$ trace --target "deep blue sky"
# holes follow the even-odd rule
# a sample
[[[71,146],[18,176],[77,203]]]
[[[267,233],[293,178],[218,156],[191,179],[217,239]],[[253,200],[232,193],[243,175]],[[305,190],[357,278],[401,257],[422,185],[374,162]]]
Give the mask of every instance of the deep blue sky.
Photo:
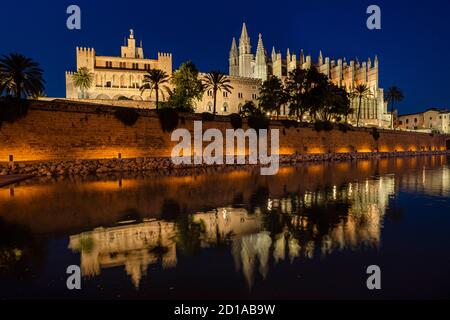
[[[192,59],[202,71],[216,69],[228,70],[228,53],[233,36],[239,36],[243,20],[247,22],[248,30],[255,50],[258,33],[262,32],[265,45],[270,54],[272,44],[285,55],[287,47],[297,52],[302,48],[316,60],[319,50],[332,57],[359,57],[361,61],[378,54],[380,61],[380,86],[386,88],[395,84],[403,90],[406,98],[399,108],[402,113],[418,111],[430,107],[450,107],[450,61],[449,57],[450,5],[449,0],[435,0],[419,1],[395,0],[383,1],[349,0],[333,1],[329,0],[263,1],[244,0],[212,1],[164,1],[158,0],[108,1],[104,0],[86,1],[68,1],[31,0],[27,1],[3,1],[1,5],[1,26],[0,53],[20,52],[40,62],[45,71],[48,96],[65,96],[64,70],[75,70],[75,46],[93,46],[100,55],[119,55],[122,43],[130,28],[134,28],[137,39],[143,39],[144,53],[147,57],[155,57],[157,51],[173,52],[175,69],[181,62]],[[71,31],[66,28],[66,7],[71,4],[80,5],[82,12],[82,31]],[[371,31],[366,28],[366,7],[371,4],[380,5],[382,12],[382,31]]]

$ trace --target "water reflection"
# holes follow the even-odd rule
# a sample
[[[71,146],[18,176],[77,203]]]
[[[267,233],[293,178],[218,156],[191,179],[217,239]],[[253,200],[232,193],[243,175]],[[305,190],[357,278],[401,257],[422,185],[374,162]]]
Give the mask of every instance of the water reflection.
[[[145,276],[150,265],[158,263],[162,264],[163,268],[171,268],[176,266],[177,260],[176,253],[175,230],[173,223],[161,221],[150,221],[139,224],[127,226],[120,226],[109,228],[99,228],[92,231],[69,237],[70,241],[69,248],[81,253],[81,269],[84,276],[91,277],[100,275],[101,269],[119,266],[124,266],[126,272],[131,278],[134,285],[138,287],[142,277]]]
[[[159,264],[165,269],[175,267],[177,263],[177,246],[182,254],[190,255],[203,248],[227,248],[231,251],[237,272],[242,272],[249,287],[253,285],[255,269],[264,279],[269,273],[271,258],[274,264],[288,259],[291,263],[300,258],[313,258],[317,255],[323,258],[335,251],[346,250],[356,250],[362,247],[376,249],[380,243],[383,220],[389,197],[394,194],[394,175],[389,175],[375,179],[369,179],[340,186],[332,185],[329,189],[312,191],[299,194],[288,194],[280,198],[271,198],[265,189],[258,189],[252,197],[253,201],[252,211],[242,208],[225,207],[193,214],[180,214],[179,206],[172,200],[164,205],[162,210],[166,219],[97,229],[70,237],[69,249],[80,253],[82,273],[87,277],[100,275],[101,269],[122,266],[137,288],[150,265]],[[174,212],[167,212],[170,207]]]
[[[33,267],[35,273],[40,274],[46,256],[47,242],[53,239],[68,238],[68,245],[63,248],[79,260],[83,276],[88,279],[101,278],[106,269],[126,274],[135,288],[142,289],[143,280],[148,278],[151,283],[153,266],[167,271],[179,268],[181,261],[214,251],[226,252],[235,266],[231,273],[237,272],[241,278],[241,284],[251,289],[259,279],[266,279],[281,264],[299,264],[316,259],[324,259],[338,252],[377,251],[381,249],[383,228],[387,216],[398,222],[407,214],[393,201],[400,190],[439,197],[447,197],[450,193],[450,171],[445,157],[422,157],[407,159],[388,159],[331,164],[313,164],[282,168],[277,176],[263,178],[254,169],[243,169],[186,176],[166,177],[144,175],[91,177],[85,180],[41,181],[35,180],[20,183],[11,188],[0,190],[0,276],[5,276],[14,271],[21,274]]]

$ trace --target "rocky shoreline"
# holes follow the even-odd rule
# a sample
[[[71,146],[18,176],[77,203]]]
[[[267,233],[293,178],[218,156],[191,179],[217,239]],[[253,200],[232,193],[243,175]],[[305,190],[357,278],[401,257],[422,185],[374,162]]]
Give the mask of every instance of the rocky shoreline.
[[[152,171],[154,172],[188,168],[201,168],[216,167],[220,168],[231,167],[229,165],[174,165],[170,158],[153,158],[115,159],[109,159],[49,161],[0,163],[0,176],[16,174],[23,174],[41,177],[74,176],[85,176],[95,174],[100,174],[120,172],[135,172]],[[450,151],[445,151],[400,152],[389,152],[383,153],[379,152],[367,153],[348,153],[304,154],[284,155],[280,156],[280,166],[284,166],[304,162],[320,162],[327,161],[331,162],[386,158],[399,157],[407,157],[437,155],[450,155]],[[231,165],[237,167],[242,167],[242,165]]]

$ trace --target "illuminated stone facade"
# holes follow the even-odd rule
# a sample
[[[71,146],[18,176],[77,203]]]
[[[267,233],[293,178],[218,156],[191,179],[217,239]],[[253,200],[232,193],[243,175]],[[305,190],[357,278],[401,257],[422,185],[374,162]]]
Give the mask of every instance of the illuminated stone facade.
[[[158,53],[156,59],[148,59],[144,57],[142,42],[137,46],[133,30],[131,30],[126,45],[121,47],[121,57],[107,56],[98,56],[94,48],[77,47],[76,52],[77,69],[84,67],[88,68],[90,72],[94,74],[94,85],[87,92],[83,93],[74,86],[72,79],[73,72],[66,72],[66,99],[86,99],[95,101],[114,100],[116,104],[133,107],[154,107],[153,103],[156,99],[155,92],[146,91],[141,93],[140,89],[144,76],[149,69],[159,69],[165,71],[170,77],[173,72],[171,53]],[[232,88],[232,93],[218,92],[216,108],[217,113],[224,115],[239,112],[239,108],[247,101],[257,102],[261,80],[239,77],[230,77]],[[195,102],[197,112],[213,112],[213,97],[211,91],[205,91],[201,100]],[[160,96],[161,101],[165,101],[168,95]],[[134,100],[134,103],[126,100],[118,101],[124,98]],[[166,86],[171,87],[170,82]]]
[[[94,85],[82,96],[81,91],[74,86],[72,79],[73,72],[66,72],[66,97],[72,99],[85,98],[90,99],[105,100],[110,99],[117,100],[122,97],[134,100],[155,100],[154,93],[151,98],[148,91],[142,95],[139,89],[142,84],[143,76],[151,69],[159,69],[165,71],[169,76],[172,75],[172,53],[167,53],[159,52],[156,59],[148,59],[144,57],[144,53],[142,42],[137,46],[133,31],[132,29],[125,45],[121,47],[121,57],[109,56],[99,56],[94,48],[76,47],[76,55],[77,69],[84,67],[88,68],[90,72],[94,74]]]
[[[396,126],[398,129],[433,133],[431,132],[439,133],[450,134],[450,111],[445,109],[431,108],[423,112],[412,114],[407,114],[398,116],[396,120]]]
[[[315,67],[330,78],[332,82],[341,87],[345,87],[350,93],[357,84],[365,84],[371,89],[371,97],[363,100],[361,108],[361,124],[385,127],[391,126],[390,115],[383,97],[383,89],[379,88],[378,79],[379,63],[376,56],[372,64],[371,58],[361,63],[353,60],[347,62],[345,58],[336,60],[324,57],[321,52],[315,64],[310,55],[304,55],[303,50],[298,57],[288,49],[285,59],[273,47],[271,57],[266,54],[261,34],[259,37],[256,55],[252,54],[250,38],[244,23],[238,46],[233,38],[229,59],[229,69],[230,83],[233,88],[231,93],[223,92],[218,92],[216,110],[220,114],[226,115],[239,112],[242,105],[248,101],[258,103],[259,88],[262,82],[272,75],[276,76],[284,80],[289,72],[298,67],[305,68]],[[73,72],[66,72],[66,98],[71,99],[110,100],[129,99],[137,101],[146,101],[150,103],[138,105],[142,107],[150,107],[154,105],[150,102],[155,100],[155,93],[150,94],[148,90],[142,94],[140,90],[144,76],[149,69],[160,69],[164,71],[170,76],[173,70],[171,53],[158,53],[156,59],[145,59],[142,41],[138,47],[132,29],[126,43],[121,49],[121,57],[98,56],[94,48],[77,47],[76,52],[77,68],[86,67],[94,74],[94,84],[87,92],[83,93],[74,86],[72,79]],[[213,112],[213,97],[211,91],[206,91],[201,100],[195,103],[197,112]],[[350,117],[350,122],[356,119],[357,101],[353,101],[353,107],[355,111]],[[281,111],[281,116],[287,116],[288,108],[284,107]]]
[[[370,58],[366,61],[351,60],[347,62],[346,58],[332,59],[328,57],[324,57],[321,50],[316,63],[312,61],[312,56],[304,54],[302,49],[298,55],[293,53],[288,49],[285,57],[273,47],[270,57],[267,53],[263,43],[262,35],[260,33],[255,56],[253,56],[251,43],[245,22],[244,22],[238,46],[235,38],[233,38],[229,57],[229,72],[231,76],[245,77],[266,80],[271,76],[276,76],[281,79],[284,80],[291,71],[297,68],[307,69],[314,67],[327,76],[337,86],[346,88],[349,93],[358,85],[365,84],[371,90],[371,96],[363,100],[361,108],[361,123],[368,125],[384,127],[389,127],[391,117],[387,110],[387,106],[384,100],[383,89],[379,87],[379,62],[376,55],[373,63]],[[358,104],[355,99],[351,104],[355,112],[351,115],[350,120],[355,120]]]

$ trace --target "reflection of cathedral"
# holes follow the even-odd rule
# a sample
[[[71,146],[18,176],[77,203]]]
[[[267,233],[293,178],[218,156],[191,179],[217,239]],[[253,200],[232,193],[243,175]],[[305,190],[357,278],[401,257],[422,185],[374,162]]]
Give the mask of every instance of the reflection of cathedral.
[[[330,189],[287,196],[280,199],[267,198],[266,207],[256,208],[253,214],[242,208],[219,208],[213,211],[193,214],[190,223],[201,225],[201,232],[198,236],[199,244],[202,248],[212,248],[220,243],[224,243],[230,246],[237,271],[242,272],[249,286],[253,286],[255,267],[264,279],[267,276],[271,262],[276,263],[289,259],[290,263],[299,258],[311,259],[317,256],[324,257],[336,251],[345,250],[355,250],[362,247],[377,248],[380,242],[383,219],[388,203],[389,196],[394,193],[394,176],[385,176],[375,180],[368,180],[358,183],[351,183],[341,187],[334,186]],[[103,268],[123,266],[137,288],[150,265],[161,263],[164,269],[177,266],[177,241],[182,238],[192,240],[192,237],[178,237],[181,232],[191,232],[192,228],[179,228],[177,223],[153,220],[138,224],[117,226],[110,228],[102,228],[70,237],[69,249],[81,252],[81,267],[84,276],[98,276]]]
[[[254,278],[254,269],[258,265],[258,271],[264,279],[268,275],[270,255],[275,263],[287,259],[291,262],[300,257],[307,258],[313,258],[317,254],[323,257],[332,253],[336,250],[355,250],[363,246],[377,248],[381,240],[381,231],[384,217],[390,195],[394,194],[394,176],[386,176],[376,180],[367,180],[362,183],[350,183],[338,191],[335,185],[329,193],[319,191],[314,193],[307,192],[301,197],[277,199],[268,199],[268,209],[277,211],[282,216],[286,218],[283,231],[271,237],[268,230],[234,239],[232,245],[232,251],[237,270],[242,270],[248,284],[251,288]],[[349,206],[346,210],[346,215],[339,218],[336,223],[332,224],[326,234],[320,234],[320,222],[315,221],[316,210],[330,202],[348,200]],[[313,216],[304,214],[311,208]],[[332,215],[338,216],[340,212],[331,212]]]

